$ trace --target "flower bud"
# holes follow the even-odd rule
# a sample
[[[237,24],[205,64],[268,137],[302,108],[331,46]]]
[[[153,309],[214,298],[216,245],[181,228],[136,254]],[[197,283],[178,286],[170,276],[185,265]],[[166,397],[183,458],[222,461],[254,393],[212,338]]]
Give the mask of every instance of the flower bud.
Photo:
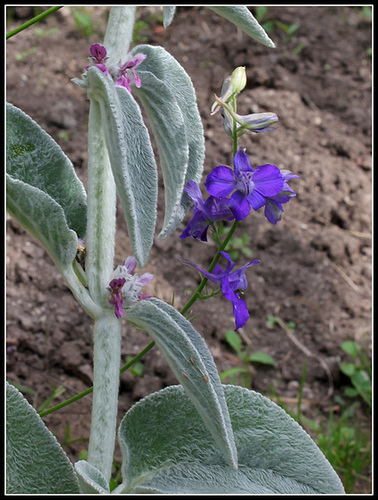
[[[241,128],[237,127],[239,136],[248,131],[255,132],[264,132],[274,130],[270,126],[274,124],[279,120],[276,114],[268,112],[269,113],[255,113],[243,116],[237,114],[237,125],[240,125]]]
[[[237,136],[239,137],[248,132],[265,132],[273,130],[275,129],[270,126],[278,122],[278,116],[274,113],[254,113],[246,115],[240,115],[235,112],[232,107],[224,103],[218,98],[216,97],[218,104],[223,108],[221,112],[223,119],[223,126],[226,133],[232,137],[234,132],[234,121],[236,124]]]
[[[223,83],[222,88],[222,92],[220,100],[225,103],[229,103],[230,99],[237,95],[245,88],[247,80],[246,75],[245,67],[237,67],[230,76],[226,77]],[[211,110],[211,114],[214,114],[218,112],[220,108],[217,101],[213,103]]]
[[[240,93],[245,87],[247,82],[245,67],[241,66],[236,68],[233,72],[231,76],[230,84],[230,88],[232,95],[236,95]]]

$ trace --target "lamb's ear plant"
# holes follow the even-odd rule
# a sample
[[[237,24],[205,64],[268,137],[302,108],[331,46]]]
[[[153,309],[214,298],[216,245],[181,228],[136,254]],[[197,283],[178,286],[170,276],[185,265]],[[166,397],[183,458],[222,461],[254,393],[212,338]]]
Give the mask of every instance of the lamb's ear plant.
[[[268,131],[278,119],[274,112],[240,116],[236,109],[237,96],[246,85],[245,68],[237,68],[224,82],[221,97],[215,97],[212,113],[221,110],[224,129],[232,142],[235,169],[219,165],[208,175],[205,185],[210,196],[205,202],[199,189],[205,156],[204,135],[193,86],[183,67],[161,46],[141,45],[130,49],[135,19],[136,6],[111,7],[104,43],[92,45],[82,79],[73,79],[90,101],[88,132],[88,173],[87,194],[71,163],[53,139],[22,111],[9,103],[6,107],[6,192],[8,213],[45,247],[73,294],[94,322],[94,386],[88,458],[73,465],[37,413],[16,388],[7,383],[6,485],[8,494],[109,493],[115,441],[120,365],[121,328],[124,320],[148,332],[168,362],[180,383],[145,397],[127,412],[117,432],[123,456],[122,481],[111,493],[160,493],[335,494],[345,492],[338,476],[307,433],[277,405],[254,391],[221,383],[214,360],[204,340],[186,316],[195,301],[222,293],[232,303],[237,329],[244,326],[250,314],[241,292],[247,287],[246,270],[260,261],[252,261],[237,270],[225,247],[242,219],[263,206],[268,221],[274,224],[282,217],[282,205],[296,195],[287,182],[298,176],[268,164],[253,169],[239,141],[244,133]],[[154,278],[150,273],[135,274],[136,266],[143,267],[147,261],[156,230],[157,200],[157,168],[150,137],[138,103],[142,105],[158,148],[165,189],[165,213],[159,237],[171,237],[193,202],[193,216],[182,236],[206,241],[209,228],[219,247],[207,271],[190,262],[202,275],[202,282],[182,311],[141,291]],[[275,46],[245,6],[211,8],[268,47]],[[116,221],[116,193],[122,205],[134,254],[114,269]],[[224,241],[217,230],[218,221],[234,221]],[[164,7],[164,25],[168,27],[174,17],[175,7]],[[209,283],[216,285],[212,293],[204,294]],[[85,244],[85,263],[78,257]],[[225,269],[217,262],[223,259]]]

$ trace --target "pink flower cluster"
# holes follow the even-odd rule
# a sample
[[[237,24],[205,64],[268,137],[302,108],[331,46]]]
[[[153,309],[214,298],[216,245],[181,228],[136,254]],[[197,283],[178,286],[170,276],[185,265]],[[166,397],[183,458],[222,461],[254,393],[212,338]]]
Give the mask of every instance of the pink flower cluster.
[[[136,67],[147,57],[145,54],[139,53],[127,59],[125,63],[120,63],[114,67],[110,68],[107,67],[106,62],[108,58],[106,48],[98,44],[93,44],[90,48],[91,57],[89,57],[91,64],[85,67],[86,72],[92,65],[96,67],[105,74],[110,74],[113,78],[116,84],[116,85],[124,87],[131,92],[131,84],[133,84],[139,89],[141,85],[141,81],[135,70]]]

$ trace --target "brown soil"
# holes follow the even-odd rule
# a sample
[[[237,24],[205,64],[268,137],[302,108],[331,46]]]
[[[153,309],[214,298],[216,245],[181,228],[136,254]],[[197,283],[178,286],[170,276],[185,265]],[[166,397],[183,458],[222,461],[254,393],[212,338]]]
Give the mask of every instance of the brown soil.
[[[289,25],[300,23],[293,38],[277,26],[271,36],[278,48],[269,49],[248,38],[227,21],[205,7],[179,7],[171,27],[163,29],[154,15],[156,8],[139,8],[139,17],[149,24],[140,33],[142,42],[163,46],[182,64],[193,80],[206,137],[205,175],[217,164],[231,164],[231,141],[226,140],[219,115],[209,116],[214,93],[220,93],[222,81],[237,66],[247,66],[248,88],[239,96],[239,113],[273,111],[281,118],[276,132],[243,137],[241,142],[255,167],[269,162],[290,170],[301,177],[290,182],[298,196],[285,205],[282,220],[274,227],[258,211],[240,224],[238,237],[245,233],[250,237],[249,247],[260,264],[247,270],[249,285],[246,298],[251,317],[241,332],[245,348],[270,354],[276,362],[274,367],[254,366],[251,388],[269,395],[273,386],[283,400],[296,399],[305,359],[308,364],[302,412],[313,417],[325,412],[345,382],[338,366],[344,355],[339,345],[346,340],[354,340],[371,351],[372,282],[372,159],[371,136],[372,70],[368,50],[371,45],[371,23],[357,7],[268,7],[269,17]],[[92,321],[81,309],[45,251],[8,215],[6,225],[7,379],[32,389],[28,399],[38,407],[51,395],[53,388],[64,384],[65,391],[54,403],[72,396],[92,385]],[[88,101],[83,90],[69,80],[80,75],[86,63],[90,44],[103,41],[107,8],[92,9],[94,32],[86,39],[75,27],[70,8],[65,7],[42,23],[13,37],[7,42],[6,65],[6,100],[25,111],[56,139],[74,165],[80,178],[86,183]],[[206,268],[215,253],[215,244],[180,238],[184,223],[166,240],[156,240],[145,270],[156,274],[149,290],[157,297],[170,302],[174,290],[176,307],[186,304],[187,289],[197,287],[198,273],[179,262],[183,258]],[[234,328],[231,303],[220,297],[194,305],[195,327],[206,339],[221,373],[239,362],[225,342],[225,330]],[[177,381],[156,347],[145,356],[143,377],[137,377],[126,371],[120,379],[119,418],[140,398]],[[88,439],[91,404],[90,395],[43,420],[62,442],[69,425],[69,439]],[[124,325],[122,359],[136,354],[150,342],[149,336]],[[130,252],[125,219],[119,209],[116,264],[121,263]],[[7,32],[34,15],[27,6],[15,11]],[[87,444],[81,441],[64,445],[73,461]],[[293,334],[284,327],[291,320],[297,325]],[[267,324],[267,315],[280,318],[274,326]],[[163,214],[162,188],[158,213]],[[241,255],[238,265],[250,260]],[[161,229],[161,216],[156,235]]]

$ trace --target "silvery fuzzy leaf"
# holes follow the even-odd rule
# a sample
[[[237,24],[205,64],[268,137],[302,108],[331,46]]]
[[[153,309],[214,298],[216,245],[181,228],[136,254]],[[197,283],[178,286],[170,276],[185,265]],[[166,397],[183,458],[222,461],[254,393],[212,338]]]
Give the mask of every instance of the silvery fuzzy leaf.
[[[247,6],[236,5],[238,6],[214,6],[208,7],[218,14],[224,17],[237,26],[249,36],[253,38],[267,47],[274,48],[275,46],[274,42],[269,37],[263,28],[254,17]]]

